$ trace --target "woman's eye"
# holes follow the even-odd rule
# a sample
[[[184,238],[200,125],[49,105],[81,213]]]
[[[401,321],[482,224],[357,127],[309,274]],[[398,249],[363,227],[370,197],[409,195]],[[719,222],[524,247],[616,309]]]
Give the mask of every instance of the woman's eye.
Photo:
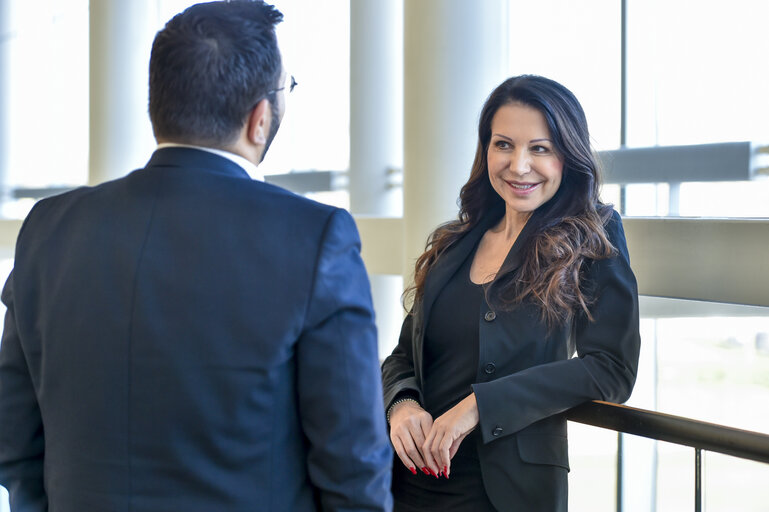
[[[506,149],[510,147],[510,144],[506,141],[502,140],[498,140],[497,142],[496,140],[495,146],[500,149]]]
[[[540,145],[536,145],[531,148],[532,153],[545,153],[549,151],[549,148]]]

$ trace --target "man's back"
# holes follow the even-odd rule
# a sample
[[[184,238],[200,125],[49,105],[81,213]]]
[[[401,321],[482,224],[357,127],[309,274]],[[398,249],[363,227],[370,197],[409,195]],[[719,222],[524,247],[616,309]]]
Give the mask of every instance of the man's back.
[[[147,168],[96,188],[85,188],[41,202],[30,215],[19,236],[15,269],[4,292],[13,331],[7,329],[2,343],[19,344],[3,350],[0,367],[0,394],[34,392],[44,433],[45,490],[52,510],[201,510],[313,510],[319,500],[330,509],[376,509],[387,506],[390,456],[381,410],[373,312],[354,225],[346,212],[305,200],[280,189],[249,179],[243,170],[222,157],[194,149],[171,148],[157,151]],[[0,438],[0,476],[34,467],[43,456],[28,442],[24,453],[9,454],[10,431],[4,429]],[[35,414],[18,414],[6,408],[20,404],[0,401],[0,414],[13,416],[26,431]],[[18,379],[20,360],[27,365],[32,389]],[[363,479],[371,481],[369,496],[350,490]]]

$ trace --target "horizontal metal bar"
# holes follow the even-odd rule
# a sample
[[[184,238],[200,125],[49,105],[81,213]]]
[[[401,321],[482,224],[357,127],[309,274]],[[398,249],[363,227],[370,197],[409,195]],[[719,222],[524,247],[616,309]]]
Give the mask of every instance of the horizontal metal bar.
[[[347,173],[343,171],[295,171],[290,173],[265,175],[265,181],[287,189],[299,194],[337,190],[345,188],[347,184]],[[16,199],[25,198],[40,199],[72,190],[76,186],[54,186],[41,188],[25,187],[18,187],[10,190],[10,196]]]
[[[599,159],[602,165],[604,181],[608,183],[620,184],[643,183],[666,183],[728,181],[747,181],[756,177],[762,168],[769,166],[769,157],[760,144],[748,142],[730,142],[696,145],[674,146],[661,146],[637,148],[628,148],[599,152]]]
[[[266,182],[285,188],[299,194],[330,191],[346,188],[347,184],[347,173],[342,171],[296,171],[291,173],[267,175],[265,177]]]
[[[19,187],[11,190],[11,196],[15,199],[28,198],[35,199],[39,199],[63,193],[74,189],[76,186],[54,186],[50,187],[43,187],[39,188],[27,187]]]
[[[715,424],[687,418],[600,401],[593,401],[581,405],[567,412],[567,418],[573,421],[625,433],[725,454],[741,458],[765,463],[769,463],[769,435]]]

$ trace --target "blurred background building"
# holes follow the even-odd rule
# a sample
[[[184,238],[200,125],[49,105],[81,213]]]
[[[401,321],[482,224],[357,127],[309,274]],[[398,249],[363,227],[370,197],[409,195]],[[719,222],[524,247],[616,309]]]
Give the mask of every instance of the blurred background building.
[[[762,0],[700,1],[678,0],[274,0],[286,17],[278,31],[286,68],[301,85],[289,97],[283,125],[262,167],[269,180],[318,200],[347,208],[356,216],[373,285],[382,357],[394,348],[403,314],[400,295],[430,230],[456,216],[458,191],[468,176],[475,149],[477,118],[486,95],[506,77],[526,73],[542,74],[568,86],[582,102],[607,175],[601,196],[622,213],[641,294],[643,348],[640,375],[630,405],[769,434],[769,175],[769,40],[766,36],[769,2]],[[5,277],[12,267],[15,238],[24,216],[38,198],[77,186],[100,183],[144,165],[154,147],[147,111],[147,67],[152,37],[167,19],[193,2],[186,0],[0,0],[0,272]],[[693,449],[624,435],[620,449],[614,432],[570,422],[570,510],[679,511],[693,508]],[[707,511],[769,511],[769,465],[706,452],[703,477]],[[0,487],[0,512],[8,510]]]

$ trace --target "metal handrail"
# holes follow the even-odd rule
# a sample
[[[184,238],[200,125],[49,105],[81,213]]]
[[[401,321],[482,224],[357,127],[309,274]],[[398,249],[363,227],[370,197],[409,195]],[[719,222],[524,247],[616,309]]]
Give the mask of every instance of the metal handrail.
[[[716,452],[758,462],[769,463],[769,435],[672,415],[601,401],[588,402],[568,411],[567,418],[571,421],[618,431],[618,449],[617,510],[622,511],[622,478],[621,474],[622,440],[622,433],[635,435],[695,448],[695,487],[694,512],[702,512],[702,450]]]
[[[602,401],[595,401],[583,404],[567,412],[567,418],[572,421],[609,429],[621,432],[725,454],[741,458],[765,463],[769,463],[769,435],[715,424],[678,416],[640,409]]]

